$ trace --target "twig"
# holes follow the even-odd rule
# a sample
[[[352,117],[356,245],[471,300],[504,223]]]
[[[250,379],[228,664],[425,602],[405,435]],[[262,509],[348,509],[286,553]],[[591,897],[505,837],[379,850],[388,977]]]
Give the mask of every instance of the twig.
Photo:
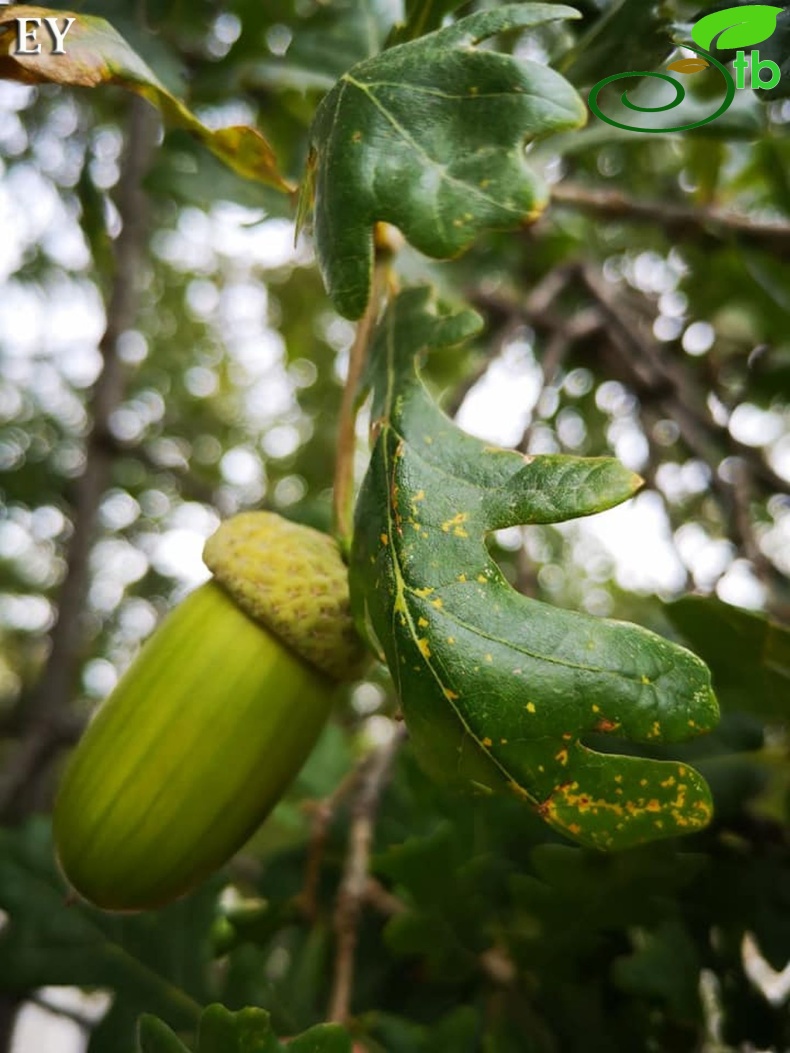
[[[333,513],[334,533],[344,552],[350,547],[353,528],[354,457],[356,447],[356,407],[359,385],[366,361],[371,335],[379,314],[381,303],[388,281],[388,266],[379,260],[375,267],[370,299],[364,314],[358,323],[354,340],[350,352],[348,371],[341,404],[338,432],[333,494]]]
[[[455,390],[446,407],[447,416],[455,418],[467,396],[477,383],[484,378],[493,362],[499,358],[511,337],[528,322],[545,314],[554,302],[568,286],[577,270],[577,264],[563,264],[556,267],[545,275],[530,291],[523,301],[509,301],[471,290],[466,297],[469,302],[487,313],[493,325],[493,331],[486,357]]]
[[[444,411],[451,419],[455,419],[460,411],[467,397],[476,385],[485,377],[492,365],[500,356],[514,334],[523,324],[516,316],[508,316],[501,328],[499,334],[492,334],[488,349],[483,359],[464,379],[452,392],[450,399],[444,407]]]
[[[755,531],[751,508],[753,486],[751,476],[745,462],[738,458],[732,461],[731,466],[732,480],[730,486],[734,511],[734,524],[746,558],[751,562],[757,576],[769,590],[776,575],[776,570],[771,562],[761,549]]]
[[[499,945],[494,945],[479,954],[477,959],[480,970],[491,982],[500,987],[510,987],[516,982],[517,968],[506,949]],[[365,902],[381,914],[389,918],[395,917],[408,912],[410,906],[388,890],[374,878],[368,876],[365,893]]]
[[[348,795],[357,783],[362,773],[364,761],[346,774],[330,796],[319,801],[311,802],[307,806],[312,812],[312,827],[305,868],[303,888],[298,898],[300,908],[309,920],[314,920],[317,914],[318,889],[323,861],[331,825],[339,805]]]
[[[406,903],[387,889],[375,878],[368,875],[365,891],[365,902],[379,913],[387,917],[394,917],[406,913],[409,909]]]
[[[98,509],[110,477],[112,458],[105,440],[111,415],[123,397],[126,370],[116,350],[119,336],[134,323],[139,298],[139,274],[146,238],[146,198],[141,186],[155,142],[156,117],[150,106],[141,99],[131,100],[126,152],[117,192],[117,204],[123,227],[115,245],[115,273],[107,311],[107,324],[99,347],[103,365],[90,402],[92,431],[87,444],[85,469],[76,484],[73,514],[73,531],[67,554],[67,572],[59,597],[57,621],[51,635],[51,647],[47,663],[24,716],[27,729],[0,775],[0,814],[7,818],[19,818],[27,810],[21,798],[28,782],[45,767],[59,742],[58,715],[70,699],[81,667],[84,625],[82,613],[89,582],[89,562]]]
[[[593,189],[572,183],[561,183],[552,190],[552,198],[555,203],[570,206],[603,218],[660,226],[672,240],[706,240],[712,237],[722,240],[733,238],[740,244],[749,245],[785,257],[790,253],[790,223],[763,223],[752,220],[748,216],[715,208],[702,209],[660,202],[639,201],[615,191]]]
[[[627,383],[639,398],[645,432],[650,442],[648,418],[654,410],[674,420],[689,451],[708,466],[712,489],[717,498],[734,544],[751,563],[757,575],[771,593],[780,576],[760,547],[753,526],[750,507],[753,480],[759,479],[771,492],[786,493],[787,485],[754,450],[738,442],[727,428],[715,421],[693,378],[681,362],[667,362],[654,342],[640,334],[639,327],[625,312],[599,275],[586,266],[581,272],[582,279],[606,321],[612,351],[617,355]],[[734,458],[732,480],[726,480],[719,472],[721,462],[727,454]]]
[[[387,782],[395,755],[406,734],[404,725],[394,725],[390,740],[375,750],[371,756],[361,777],[359,790],[354,803],[346,860],[335,909],[334,926],[336,937],[336,950],[333,983],[328,1012],[328,1021],[342,1023],[349,1017],[353,982],[358,921],[367,890],[369,861],[376,813],[382,792]]]
[[[580,311],[567,322],[560,322],[550,330],[544,353],[541,357],[541,367],[543,379],[540,397],[556,380],[563,363],[573,345],[578,341],[594,334],[602,328],[601,318],[598,312],[592,309]],[[528,453],[536,421],[534,414],[524,431],[518,447],[523,453]],[[533,316],[540,319],[546,314],[544,309]]]

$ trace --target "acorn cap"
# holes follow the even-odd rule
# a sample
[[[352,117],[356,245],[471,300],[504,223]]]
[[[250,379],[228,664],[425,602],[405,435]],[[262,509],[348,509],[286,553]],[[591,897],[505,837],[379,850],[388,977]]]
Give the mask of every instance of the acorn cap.
[[[367,659],[365,648],[355,629],[349,605],[348,571],[336,543],[331,537],[309,527],[291,522],[274,513],[258,511],[240,514],[226,521],[206,543],[203,554],[204,562],[242,610],[270,631],[312,665],[336,680],[352,680],[359,675]]]

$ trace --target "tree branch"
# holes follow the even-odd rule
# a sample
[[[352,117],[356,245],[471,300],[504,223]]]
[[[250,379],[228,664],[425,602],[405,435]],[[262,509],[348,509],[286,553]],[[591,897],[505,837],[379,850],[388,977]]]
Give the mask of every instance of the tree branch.
[[[584,267],[581,274],[584,284],[599,308],[609,331],[611,349],[618,357],[626,375],[626,381],[639,398],[643,421],[650,415],[652,407],[676,422],[682,439],[689,451],[709,467],[711,487],[718,500],[732,540],[745,558],[751,562],[756,574],[771,593],[781,575],[761,550],[753,527],[750,504],[754,480],[759,480],[769,492],[787,493],[787,485],[770,467],[758,452],[739,443],[726,427],[715,421],[693,377],[681,361],[667,361],[653,342],[640,334],[638,325],[625,312],[601,277],[590,268]],[[719,471],[722,460],[728,456],[735,458],[731,479],[725,479]]]
[[[118,337],[134,323],[139,299],[139,273],[147,238],[147,208],[142,183],[154,147],[157,119],[152,108],[141,99],[133,99],[130,104],[126,151],[116,197],[122,228],[115,245],[115,272],[107,309],[106,327],[99,346],[103,365],[89,404],[92,428],[86,447],[84,471],[76,482],[72,521],[73,531],[67,552],[67,572],[59,597],[57,621],[51,633],[49,655],[41,679],[30,697],[23,718],[26,730],[0,775],[0,814],[8,819],[22,819],[28,808],[23,799],[28,784],[46,765],[62,737],[59,730],[60,713],[72,696],[81,667],[84,632],[83,610],[89,583],[89,562],[100,502],[109,482],[113,456],[105,438],[109,431],[109,418],[122,399],[125,385],[125,368],[117,352]]]
[[[303,888],[298,898],[300,908],[309,920],[315,920],[318,912],[318,891],[322,867],[330,829],[338,807],[354,788],[362,774],[366,761],[364,760],[348,772],[330,795],[322,800],[307,802],[305,806],[312,812],[312,826],[306,861]]]
[[[406,734],[405,725],[394,725],[391,739],[372,753],[360,778],[359,790],[354,802],[346,861],[335,908],[334,925],[336,936],[336,949],[333,984],[328,1013],[328,1021],[342,1023],[349,1017],[353,983],[358,922],[368,887],[368,869],[376,815],[381,795],[390,775],[390,770],[398,749]]]
[[[562,183],[553,188],[552,199],[557,205],[566,205],[605,219],[659,226],[673,241],[706,240],[713,238],[720,240],[733,239],[740,244],[751,246],[784,257],[790,255],[790,223],[764,223],[755,221],[744,215],[715,208],[699,208],[660,202],[639,201],[615,191],[594,189],[571,183]]]

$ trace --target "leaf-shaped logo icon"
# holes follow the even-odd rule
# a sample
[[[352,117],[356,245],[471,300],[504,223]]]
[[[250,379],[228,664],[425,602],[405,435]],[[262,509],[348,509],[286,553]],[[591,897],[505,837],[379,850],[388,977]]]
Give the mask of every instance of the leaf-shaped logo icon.
[[[701,71],[711,66],[706,60],[699,58],[683,58],[674,62],[666,68],[670,71],[690,75]]]
[[[696,44],[709,51],[715,39],[718,49],[733,49],[748,48],[761,43],[771,37],[775,31],[778,16],[782,11],[783,7],[761,4],[751,4],[714,12],[704,17],[697,22],[692,31],[692,37]]]

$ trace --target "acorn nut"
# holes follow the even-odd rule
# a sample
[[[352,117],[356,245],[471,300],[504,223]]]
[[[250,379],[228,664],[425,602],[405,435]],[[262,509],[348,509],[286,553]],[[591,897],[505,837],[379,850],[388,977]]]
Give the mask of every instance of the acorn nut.
[[[364,647],[355,632],[349,610],[347,572],[335,542],[327,536],[268,512],[242,514],[224,523],[206,545],[204,559],[216,577],[198,588],[167,616],[98,711],[68,762],[54,809],[54,837],[59,862],[71,885],[83,898],[108,911],[133,911],[161,906],[182,895],[227,861],[255,831],[299,772],[326,721],[340,681],[355,678],[365,663]]]

